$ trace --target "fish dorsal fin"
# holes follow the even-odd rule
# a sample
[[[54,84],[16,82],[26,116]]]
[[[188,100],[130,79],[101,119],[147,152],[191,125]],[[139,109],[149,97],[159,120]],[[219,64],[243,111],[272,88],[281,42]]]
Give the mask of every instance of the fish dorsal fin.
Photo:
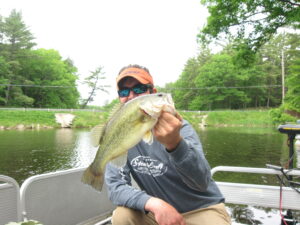
[[[121,109],[124,104],[125,103],[118,103],[116,104],[112,107],[112,108],[109,113],[108,119],[109,121],[112,116],[113,115],[118,111]]]
[[[104,132],[105,126],[106,125],[98,125],[96,126],[91,130],[90,137],[92,145],[95,147],[99,146],[100,140]]]
[[[153,143],[153,134],[151,130],[147,131],[143,137],[143,141],[150,145]]]

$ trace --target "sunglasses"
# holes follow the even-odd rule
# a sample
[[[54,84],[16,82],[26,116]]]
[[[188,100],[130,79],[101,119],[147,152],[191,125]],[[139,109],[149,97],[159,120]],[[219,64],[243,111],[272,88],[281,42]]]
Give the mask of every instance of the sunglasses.
[[[148,84],[139,84],[135,85],[136,86],[130,88],[126,87],[123,88],[118,91],[119,98],[120,97],[128,97],[130,93],[130,91],[132,91],[136,94],[140,94],[144,93],[150,88],[152,88],[152,85]]]

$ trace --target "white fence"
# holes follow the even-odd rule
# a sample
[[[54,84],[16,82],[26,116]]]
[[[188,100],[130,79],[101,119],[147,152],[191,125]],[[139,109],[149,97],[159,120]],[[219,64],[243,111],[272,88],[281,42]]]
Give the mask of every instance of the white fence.
[[[70,112],[83,111],[98,112],[102,112],[105,110],[95,109],[61,109],[45,108],[1,108],[0,106],[0,110],[10,110],[27,111],[59,111]]]

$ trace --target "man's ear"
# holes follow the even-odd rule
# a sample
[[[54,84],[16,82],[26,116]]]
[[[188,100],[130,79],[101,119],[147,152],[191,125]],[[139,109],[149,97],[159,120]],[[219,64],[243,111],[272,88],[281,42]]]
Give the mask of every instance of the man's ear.
[[[157,93],[157,89],[155,88],[153,88],[153,92],[151,93]]]

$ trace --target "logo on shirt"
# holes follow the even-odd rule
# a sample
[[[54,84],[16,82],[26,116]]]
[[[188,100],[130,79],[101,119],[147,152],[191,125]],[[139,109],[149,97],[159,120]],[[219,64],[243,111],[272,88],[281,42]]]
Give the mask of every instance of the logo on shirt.
[[[157,176],[161,176],[165,173],[167,172],[167,166],[165,165],[160,161],[153,159],[148,156],[138,156],[131,161],[131,165],[134,171],[138,173],[146,174],[151,175],[155,177]]]

